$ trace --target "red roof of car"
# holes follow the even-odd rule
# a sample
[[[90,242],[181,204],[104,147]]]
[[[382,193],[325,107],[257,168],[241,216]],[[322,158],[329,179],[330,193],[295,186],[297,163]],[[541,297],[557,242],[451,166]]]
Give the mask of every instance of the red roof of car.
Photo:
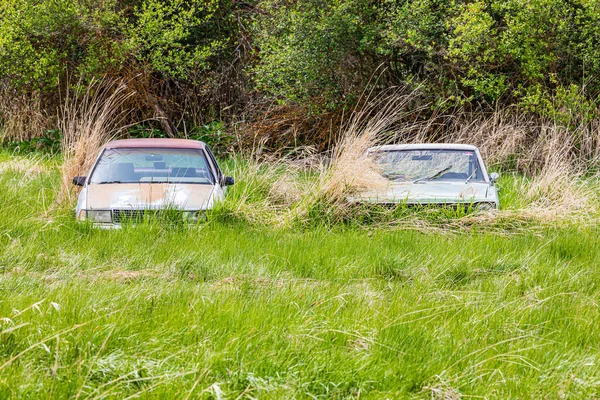
[[[128,139],[112,141],[106,144],[103,148],[175,148],[198,149],[204,149],[205,145],[203,142],[194,140],[184,139],[160,138],[143,138],[141,139]]]

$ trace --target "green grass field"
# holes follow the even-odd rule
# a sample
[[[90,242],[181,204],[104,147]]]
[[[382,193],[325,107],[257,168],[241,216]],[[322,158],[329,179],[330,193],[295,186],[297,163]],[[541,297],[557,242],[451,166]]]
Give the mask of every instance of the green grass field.
[[[196,226],[142,225],[114,231],[95,230],[75,222],[69,210],[52,209],[60,180],[58,160],[0,154],[0,398],[206,398],[229,399],[258,398],[442,398],[591,398],[600,396],[600,230],[592,224],[558,223],[514,229],[487,229],[481,225],[463,229],[409,229],[327,224],[279,228],[219,218]],[[509,207],[517,202],[515,178],[505,177],[503,195]]]

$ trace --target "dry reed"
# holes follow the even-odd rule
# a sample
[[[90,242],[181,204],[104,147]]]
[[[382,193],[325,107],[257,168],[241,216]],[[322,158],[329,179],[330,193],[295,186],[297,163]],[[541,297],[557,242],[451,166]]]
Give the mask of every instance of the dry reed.
[[[62,149],[64,161],[62,167],[62,185],[58,200],[59,204],[69,204],[73,199],[75,192],[70,182],[74,176],[83,175],[89,171],[101,147],[107,142],[119,135],[127,126],[125,122],[128,111],[123,109],[123,105],[133,94],[124,82],[93,80],[82,93],[68,94],[60,111],[59,128],[63,134]]]
[[[354,211],[347,201],[348,196],[361,191],[375,191],[384,189],[387,183],[366,153],[369,147],[381,144],[427,142],[437,137],[437,142],[474,144],[480,148],[488,164],[505,171],[515,171],[525,177],[517,190],[519,208],[512,207],[496,212],[460,217],[447,227],[460,229],[476,225],[519,229],[532,222],[547,224],[562,221],[579,221],[585,224],[598,215],[595,189],[585,184],[584,176],[590,164],[595,162],[600,144],[600,137],[594,125],[567,128],[553,123],[541,122],[529,116],[515,112],[498,112],[469,119],[465,116],[451,118],[442,116],[423,122],[406,122],[410,116],[407,105],[416,97],[415,92],[398,92],[376,97],[360,109],[354,110],[338,137],[330,156],[315,157],[311,152],[307,159],[256,159],[245,167],[242,179],[262,180],[264,187],[271,187],[260,201],[243,201],[244,209],[238,208],[239,217],[248,212],[255,223],[263,219],[281,226],[311,219],[310,211],[320,206],[326,209],[321,211],[340,218],[352,217]],[[393,224],[420,229],[435,229],[427,215],[415,213],[413,217],[397,220]],[[313,176],[308,180],[301,180],[302,174]],[[382,218],[385,224],[390,224],[390,219]]]
[[[0,94],[0,124],[2,129],[0,129],[0,142],[23,141],[29,140],[42,136],[44,132],[52,127],[55,119],[49,116],[44,110],[40,94],[36,92],[25,95],[17,95],[6,91]]]
[[[381,190],[387,186],[388,182],[381,174],[377,166],[367,152],[369,148],[381,144],[384,140],[399,134],[398,127],[399,122],[406,119],[411,112],[407,106],[418,94],[418,90],[411,91],[401,88],[394,88],[365,102],[362,107],[353,111],[347,123],[343,124],[330,158],[321,162],[318,174],[319,178],[309,187],[304,189],[305,194],[297,204],[290,215],[297,219],[305,219],[311,209],[320,204],[325,205],[334,216],[344,217],[350,211],[347,197],[361,191]]]

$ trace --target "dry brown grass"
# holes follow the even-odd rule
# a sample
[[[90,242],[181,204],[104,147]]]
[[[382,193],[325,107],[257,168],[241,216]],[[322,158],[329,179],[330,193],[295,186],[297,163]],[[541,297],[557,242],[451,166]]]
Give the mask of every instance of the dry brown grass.
[[[593,188],[585,184],[589,166],[597,163],[599,155],[600,141],[600,131],[596,122],[590,124],[571,127],[565,127],[549,121],[540,121],[528,115],[506,110],[494,113],[486,117],[481,115],[470,121],[456,124],[454,130],[448,131],[443,141],[475,144],[479,147],[488,164],[514,170],[526,177],[520,189],[524,207],[518,210],[509,210],[508,213],[518,213],[521,218],[545,223],[562,220],[572,220],[587,221],[598,214],[597,196]]]
[[[43,132],[51,128],[54,122],[54,118],[50,117],[46,112],[40,94],[36,93],[25,95],[16,95],[8,92],[0,93],[0,125],[2,128],[0,131],[0,141],[10,142],[11,141],[24,141],[43,136]]]
[[[254,120],[242,122],[235,126],[241,131],[236,135],[238,147],[255,148],[262,147],[273,153],[281,153],[297,147],[304,143],[313,143],[319,151],[323,151],[330,146],[334,138],[332,134],[341,124],[341,114],[332,112],[319,115],[307,115],[305,107],[293,105],[279,106],[270,105],[262,109],[252,111],[259,116]]]
[[[323,159],[319,165],[319,178],[309,187],[304,189],[305,194],[297,204],[291,215],[295,218],[305,218],[311,208],[320,202],[325,204],[335,214],[342,216],[349,211],[347,197],[357,192],[367,190],[380,190],[388,184],[387,180],[383,177],[373,160],[367,154],[368,149],[381,143],[386,139],[397,136],[400,132],[398,128],[399,122],[405,120],[411,112],[407,106],[417,95],[417,91],[394,88],[385,93],[365,102],[362,107],[353,111],[349,118],[347,123],[343,124],[329,159]]]
[[[242,156],[250,161],[236,167],[239,179],[245,181],[243,190],[236,186],[237,198],[231,202],[236,216],[254,223],[265,223],[282,227],[308,220],[322,212],[335,219],[352,218],[353,208],[348,205],[347,198],[356,192],[381,190],[388,184],[366,153],[367,149],[375,145],[391,143],[414,143],[431,141],[474,144],[480,148],[488,164],[504,172],[515,171],[525,177],[518,189],[520,206],[510,205],[501,211],[460,217],[445,225],[442,229],[462,229],[479,226],[508,231],[525,228],[532,223],[544,225],[567,221],[588,223],[598,215],[597,189],[585,183],[590,180],[584,177],[590,165],[597,158],[600,136],[594,125],[567,128],[552,123],[540,122],[527,115],[514,112],[499,112],[470,118],[465,115],[458,117],[439,117],[423,122],[411,119],[411,102],[417,95],[413,92],[395,91],[375,98],[359,109],[354,110],[337,136],[336,145],[328,155],[319,155],[312,151],[297,151],[294,157],[268,157],[260,150]],[[381,217],[381,223],[421,230],[439,229],[427,213],[392,220]]]
[[[266,157],[261,147],[250,155],[244,154],[242,158],[250,161],[236,167],[239,182],[245,181],[243,190],[238,186],[234,189],[238,197],[229,203],[237,217],[251,222],[283,227],[318,219],[341,220],[354,217],[355,209],[345,200],[355,192],[379,190],[387,184],[366,152],[369,147],[380,144],[429,142],[468,143],[479,147],[488,165],[501,172],[514,172],[525,178],[516,180],[522,186],[515,189],[519,200],[513,203],[503,201],[503,210],[451,218],[436,218],[435,212],[409,213],[400,217],[388,215],[386,210],[380,210],[370,223],[386,227],[441,232],[477,228],[509,233],[566,223],[592,224],[598,219],[600,210],[596,205],[598,198],[598,185],[589,184],[589,165],[596,162],[600,146],[600,125],[595,123],[573,127],[566,127],[534,118],[517,110],[506,110],[488,114],[439,116],[423,122],[412,117],[415,107],[411,103],[419,94],[397,91],[374,98],[363,107],[353,111],[337,136],[336,144],[330,153],[318,155],[313,152],[300,151],[293,157]]]
[[[515,109],[504,109],[488,114],[483,113],[458,115],[446,118],[451,120],[445,127],[443,134],[439,140],[448,143],[468,143],[478,146],[489,165],[506,165],[511,160],[510,168],[516,168],[517,171],[533,175],[541,171],[552,154],[559,153],[563,159],[578,168],[582,167],[586,168],[600,157],[600,120],[588,124],[575,126],[562,126],[554,122],[540,119]]]
[[[74,198],[75,193],[71,181],[74,176],[85,175],[90,169],[100,149],[104,144],[117,136],[127,127],[126,118],[128,111],[123,109],[123,105],[133,94],[124,82],[110,81],[92,81],[82,93],[74,95],[67,95],[60,113],[59,127],[63,135],[62,149],[64,161],[62,167],[62,183],[61,190],[58,200],[59,204],[69,204]]]

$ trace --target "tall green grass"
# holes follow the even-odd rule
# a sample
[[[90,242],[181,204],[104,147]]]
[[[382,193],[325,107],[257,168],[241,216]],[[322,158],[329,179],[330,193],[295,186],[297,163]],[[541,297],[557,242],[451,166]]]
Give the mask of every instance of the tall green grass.
[[[484,222],[445,230],[451,218],[437,224],[429,218],[413,217],[407,229],[366,224],[297,224],[275,227],[255,219],[248,225],[241,210],[234,219],[220,213],[203,224],[188,226],[145,224],[114,231],[97,230],[75,222],[70,209],[53,207],[60,183],[59,163],[53,158],[18,158],[0,152],[0,394],[0,398],[274,398],[454,398],[472,396],[495,398],[591,398],[600,396],[600,361],[597,354],[600,343],[600,235],[597,226],[566,223],[554,226],[525,223],[518,229],[486,229]],[[509,210],[519,208],[520,178],[504,177],[502,199]],[[231,212],[239,204],[245,181],[238,176],[240,186],[231,187],[230,201],[221,212]]]

